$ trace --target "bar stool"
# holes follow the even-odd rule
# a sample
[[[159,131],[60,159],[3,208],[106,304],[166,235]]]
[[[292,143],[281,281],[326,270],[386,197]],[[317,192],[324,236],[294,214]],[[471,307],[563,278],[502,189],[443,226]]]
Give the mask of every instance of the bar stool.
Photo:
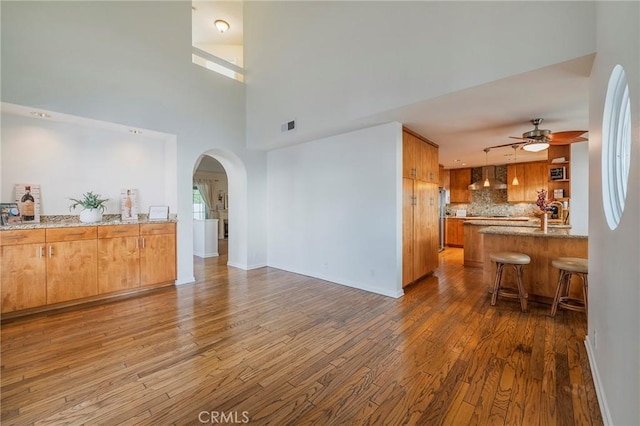
[[[504,251],[506,252],[502,252],[490,253],[490,259],[496,263],[496,274],[493,288],[493,292],[491,301],[491,305],[494,306],[498,295],[509,298],[519,298],[522,312],[527,312],[527,301],[528,295],[525,290],[523,284],[523,266],[530,263],[531,259],[528,255],[521,253]],[[502,275],[505,265],[510,265],[515,269],[516,273],[517,288],[507,287],[502,287],[501,283]]]
[[[551,310],[551,316],[554,317],[558,307],[587,313],[588,307],[588,260],[583,258],[561,257],[553,260],[551,265],[560,271],[557,287]],[[581,277],[583,284],[583,300],[570,297],[569,294],[571,279],[574,274]]]

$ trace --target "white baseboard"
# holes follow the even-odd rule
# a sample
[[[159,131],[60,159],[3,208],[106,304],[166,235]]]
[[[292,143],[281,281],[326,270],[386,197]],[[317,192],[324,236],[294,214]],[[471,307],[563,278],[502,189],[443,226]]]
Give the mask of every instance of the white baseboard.
[[[180,278],[175,281],[175,285],[180,285],[187,284],[195,282],[195,276],[191,276],[191,277],[184,278]]]
[[[236,263],[232,262],[227,262],[227,266],[229,266],[240,269],[245,270],[250,270],[265,267],[268,265],[262,263],[260,264],[249,265]]]
[[[591,370],[597,397],[604,425],[607,426],[613,425],[605,394],[595,360],[595,358],[589,336],[586,336],[585,341],[585,345]]]
[[[210,253],[195,253],[194,251],[194,255],[198,257],[203,258],[218,257],[219,255],[219,253],[218,252]]]

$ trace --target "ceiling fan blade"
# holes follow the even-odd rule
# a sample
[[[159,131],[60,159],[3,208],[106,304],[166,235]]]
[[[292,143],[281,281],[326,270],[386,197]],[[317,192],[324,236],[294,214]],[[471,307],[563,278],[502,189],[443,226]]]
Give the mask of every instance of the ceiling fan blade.
[[[557,140],[549,140],[550,145],[568,145],[572,143],[588,141],[588,138],[582,137],[578,137],[576,138],[563,140],[565,139]]]
[[[556,142],[564,142],[569,143],[580,137],[588,131],[585,130],[576,130],[572,131],[553,132],[546,137],[551,141]]]
[[[511,137],[511,136],[508,138],[516,139],[524,141],[528,141],[529,139],[524,138],[520,137]]]

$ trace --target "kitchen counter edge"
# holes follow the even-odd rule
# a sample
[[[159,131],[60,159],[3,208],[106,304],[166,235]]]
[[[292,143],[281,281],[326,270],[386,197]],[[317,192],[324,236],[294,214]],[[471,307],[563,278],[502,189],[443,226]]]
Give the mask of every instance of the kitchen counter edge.
[[[177,223],[178,219],[171,219],[169,220],[147,220],[125,221],[107,221],[92,223],[72,222],[54,223],[56,222],[48,223],[22,224],[0,226],[0,231],[2,231],[36,229],[59,228],[77,227],[100,226],[127,225],[146,224]]]
[[[482,234],[500,235],[515,236],[526,236],[546,238],[577,239],[588,239],[588,235],[573,233],[571,229],[561,228],[549,228],[548,232],[543,232],[539,228],[523,227],[495,226],[490,226],[477,231]]]

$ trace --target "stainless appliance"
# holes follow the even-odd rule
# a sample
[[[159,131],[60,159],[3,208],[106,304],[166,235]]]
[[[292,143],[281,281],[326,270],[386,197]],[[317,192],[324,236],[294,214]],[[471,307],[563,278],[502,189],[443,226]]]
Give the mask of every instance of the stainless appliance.
[[[446,223],[445,219],[446,215],[446,205],[448,202],[448,191],[443,188],[439,188],[439,199],[438,203],[439,219],[438,218],[439,226],[439,251],[443,251],[445,247],[445,236],[446,228],[445,230]]]

